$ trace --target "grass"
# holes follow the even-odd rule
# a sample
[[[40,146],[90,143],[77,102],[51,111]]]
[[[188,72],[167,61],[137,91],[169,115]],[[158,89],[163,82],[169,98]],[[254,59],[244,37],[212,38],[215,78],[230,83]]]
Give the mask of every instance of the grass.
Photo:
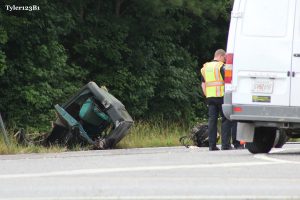
[[[189,132],[189,128],[175,123],[155,122],[154,123],[148,122],[135,122],[133,126],[130,129],[128,134],[117,144],[116,148],[127,148],[150,147],[173,146],[181,145],[179,142],[179,138]],[[76,146],[71,149],[67,149],[66,147],[57,146],[45,147],[38,145],[31,145],[25,146],[17,144],[16,140],[13,137],[13,132],[9,131],[9,135],[10,145],[7,147],[3,139],[2,133],[0,131],[0,154],[9,154],[32,153],[43,153],[73,151],[86,150],[89,148],[85,147]]]
[[[1,131],[0,134],[0,155],[3,154],[15,154],[34,153],[49,153],[64,152],[69,150],[65,147],[54,145],[49,147],[45,147],[40,145],[28,144],[30,145],[24,145],[18,144],[16,140],[13,136],[14,133],[12,131],[8,131],[9,137],[9,144],[5,144],[3,136]],[[74,150],[77,150],[78,148],[79,147],[74,147]],[[33,133],[36,134],[38,133]]]
[[[184,135],[188,133],[189,128],[184,127],[184,126],[173,123],[165,123],[167,124],[160,123],[138,122],[137,121],[131,129],[127,136],[122,140],[120,142],[117,146],[117,148],[124,148],[147,147],[151,147],[170,146],[174,146],[181,145],[179,142],[179,138]]]
[[[128,148],[151,147],[157,147],[176,146],[180,145],[179,138],[184,135],[188,134],[191,127],[188,127],[174,123],[158,122],[147,122],[141,121],[139,122],[135,122],[129,131],[129,133],[117,144],[116,148]],[[9,132],[10,145],[6,146],[5,142],[4,142],[2,133],[0,131],[0,154],[9,154],[32,153],[51,153],[71,151],[88,150],[90,147],[84,147],[76,146],[71,149],[67,149],[66,147],[57,146],[45,147],[37,145],[31,145],[25,146],[17,144],[16,140],[12,137],[13,133]],[[290,139],[290,141],[299,141],[299,139]]]
[[[43,153],[58,152],[62,152],[67,151],[67,149],[63,147],[56,146],[52,146],[48,148],[43,147],[41,146],[33,145],[25,146],[17,144],[14,140],[11,140],[10,145],[8,146],[2,141],[4,140],[0,140],[0,154],[13,154],[32,153]]]

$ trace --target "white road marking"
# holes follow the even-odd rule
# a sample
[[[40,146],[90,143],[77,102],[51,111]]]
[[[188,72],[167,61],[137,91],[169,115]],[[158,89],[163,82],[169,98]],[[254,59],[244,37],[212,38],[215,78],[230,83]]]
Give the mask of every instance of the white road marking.
[[[206,164],[184,165],[180,165],[158,166],[148,166],[134,167],[112,168],[98,168],[73,170],[55,171],[50,172],[32,173],[8,174],[1,174],[0,179],[28,178],[41,177],[63,176],[84,175],[94,174],[107,173],[133,172],[144,171],[160,171],[164,170],[185,169],[210,168],[219,168],[234,167],[257,166],[261,165],[284,164],[300,164],[300,162],[295,161],[291,161],[274,158],[268,157],[269,154],[257,154],[253,157],[264,161],[256,162],[251,162],[229,163],[224,163]],[[275,153],[291,149],[277,149],[270,152]]]
[[[263,160],[268,161],[279,163],[288,164],[300,164],[300,162],[298,161],[293,161],[285,160],[276,158],[272,158],[268,156],[273,154],[271,153],[275,153],[282,152],[287,150],[291,150],[292,149],[275,149],[270,152],[270,154],[260,154],[254,155],[255,158]],[[293,148],[292,150],[300,150],[300,148]]]
[[[258,154],[254,155],[254,158],[260,159],[263,161],[255,162],[225,163],[206,164],[192,165],[181,165],[159,166],[150,166],[115,168],[82,169],[82,170],[57,171],[41,173],[13,174],[4,174],[0,175],[0,179],[28,178],[41,177],[63,176],[82,175],[94,174],[103,173],[124,172],[147,171],[172,170],[175,169],[186,169],[209,168],[217,168],[255,166],[265,165],[284,164],[300,164],[300,162],[285,160],[274,158],[269,157],[272,153],[276,153],[291,149],[275,149],[277,150],[272,150],[270,154]],[[224,200],[233,199],[267,199],[299,199],[300,196],[290,195],[273,196],[271,195],[239,195],[235,196],[233,195],[229,196],[219,195],[221,196],[214,195],[210,196],[202,195],[178,196],[166,195],[158,196],[104,196],[100,197],[94,196],[73,196],[59,197],[55,196],[51,197],[11,197],[13,198],[5,197],[0,197],[0,200],[52,200],[56,199],[65,200],[127,200],[160,200],[183,200],[206,199],[226,199]]]
[[[76,196],[72,197],[31,197],[9,198],[0,198],[0,200],[58,200],[56,199],[63,200],[186,200],[207,199],[219,199],[223,200],[224,199],[228,200],[228,199],[232,200],[239,199],[260,199],[264,200],[275,199],[275,200],[280,199],[297,199],[300,197],[298,196],[275,196],[267,195],[269,196],[260,195],[262,196],[257,195],[253,195],[253,196],[249,195],[231,196],[218,196],[214,195],[210,196],[200,195],[194,195],[192,196],[108,196],[100,197],[90,196],[80,197]]]
[[[260,159],[268,161],[280,163],[291,164],[300,164],[300,162],[298,161],[292,161],[280,159],[268,157],[268,155],[260,154],[259,155],[255,155],[254,157]]]
[[[74,170],[62,171],[58,171],[38,173],[33,173],[11,174],[4,174],[0,175],[0,179],[24,178],[42,177],[61,176],[84,175],[92,174],[107,173],[111,173],[126,172],[149,171],[159,171],[163,170],[184,169],[209,168],[235,167],[254,166],[263,165],[280,164],[281,162],[274,161],[268,162],[253,162],[231,163],[224,163],[208,164],[186,165],[180,165],[158,166],[147,166],[135,167],[113,168],[108,168],[88,169]]]

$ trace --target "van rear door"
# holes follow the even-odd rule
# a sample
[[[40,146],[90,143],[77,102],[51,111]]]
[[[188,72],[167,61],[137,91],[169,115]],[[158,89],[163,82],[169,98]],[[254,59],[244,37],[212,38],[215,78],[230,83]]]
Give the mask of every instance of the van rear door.
[[[298,72],[300,72],[300,57],[295,57],[292,61],[293,49],[293,43],[295,11],[296,0],[242,0],[239,9],[238,20],[237,24],[234,44],[234,48],[232,101],[233,104],[256,104],[271,105],[290,106],[290,97],[290,90],[297,90],[293,86],[291,89],[291,78],[290,74],[292,70],[292,62],[298,65]],[[294,50],[300,52],[300,40],[297,40],[298,46]],[[297,102],[296,97],[292,97],[293,104]],[[296,84],[299,85],[300,79],[300,73],[297,73],[299,83]],[[300,39],[300,32],[299,27],[297,33]]]
[[[295,24],[294,33],[293,55],[292,58],[291,85],[291,106],[300,106],[300,1],[297,1],[296,6]]]

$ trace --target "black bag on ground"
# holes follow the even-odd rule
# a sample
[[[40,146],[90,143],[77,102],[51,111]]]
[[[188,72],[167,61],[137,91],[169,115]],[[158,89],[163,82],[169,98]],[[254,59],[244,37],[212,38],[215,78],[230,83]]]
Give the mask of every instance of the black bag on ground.
[[[189,134],[185,136],[183,136],[179,139],[180,143],[188,148],[191,144],[200,147],[207,147],[209,146],[208,137],[208,125],[206,124],[198,124],[192,128]]]

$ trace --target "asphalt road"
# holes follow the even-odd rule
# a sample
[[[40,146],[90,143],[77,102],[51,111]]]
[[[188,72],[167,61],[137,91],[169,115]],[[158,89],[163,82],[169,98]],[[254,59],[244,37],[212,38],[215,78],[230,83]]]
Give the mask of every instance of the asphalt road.
[[[300,144],[287,144],[281,149],[274,149],[268,154],[253,155],[246,150],[237,150],[209,152],[207,148],[194,148],[176,147],[164,148],[122,149],[99,151],[71,152],[55,154],[38,154],[4,155],[0,156],[0,199],[31,200],[40,199],[45,200],[52,199],[71,200],[122,199],[134,199],[138,200],[151,199],[180,199],[184,200],[193,199],[300,199]]]

